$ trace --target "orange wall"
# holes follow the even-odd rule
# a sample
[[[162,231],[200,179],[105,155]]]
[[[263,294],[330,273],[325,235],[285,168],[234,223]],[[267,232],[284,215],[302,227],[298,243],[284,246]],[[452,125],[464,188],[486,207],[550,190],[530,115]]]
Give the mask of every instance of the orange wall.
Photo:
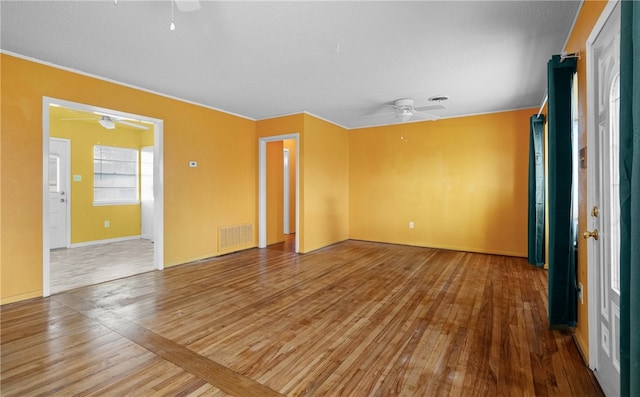
[[[305,147],[301,155],[304,160],[304,194],[305,210],[302,215],[302,223],[309,226],[305,231],[304,252],[309,252],[349,238],[349,134],[345,129],[309,115],[305,115]]]
[[[529,109],[483,115],[354,130],[349,134],[350,238],[357,239],[518,256],[527,256],[527,186],[528,170],[529,118],[538,109]],[[414,229],[409,229],[409,222],[414,222]]]
[[[217,227],[222,226],[257,222],[257,150],[254,121],[172,99],[32,62],[1,53],[1,153],[2,181],[0,247],[2,253],[0,294],[1,304],[42,295],[42,97],[47,96],[147,116],[164,120],[164,218],[164,264],[168,266],[217,255]],[[188,168],[188,160],[198,160],[198,168]]]
[[[565,48],[568,53],[581,53],[577,63],[578,90],[579,142],[579,148],[585,148],[587,141],[587,77],[586,42],[597,21],[606,5],[607,1],[584,1],[579,16]],[[575,333],[576,339],[587,361],[589,353],[588,307],[589,292],[587,273],[587,255],[586,244],[578,243],[578,252],[577,279],[583,286],[583,304],[578,303],[578,320]],[[579,169],[579,232],[586,230],[588,209],[586,201],[587,195],[587,169]]]

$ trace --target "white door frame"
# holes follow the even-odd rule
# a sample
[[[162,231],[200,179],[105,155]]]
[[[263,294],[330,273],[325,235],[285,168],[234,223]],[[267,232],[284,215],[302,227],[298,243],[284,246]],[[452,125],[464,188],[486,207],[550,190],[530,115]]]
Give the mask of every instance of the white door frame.
[[[268,142],[273,142],[291,139],[295,139],[296,143],[296,219],[295,252],[299,253],[299,240],[300,232],[299,223],[300,219],[299,212],[299,195],[300,187],[299,180],[300,170],[299,166],[300,158],[300,146],[299,133],[292,133],[283,135],[264,137],[258,138],[259,150],[259,200],[258,223],[258,248],[265,248],[267,245],[267,230],[266,191],[267,174],[266,147]]]
[[[593,49],[595,41],[618,2],[618,0],[609,0],[594,27],[586,42],[587,80],[587,159],[594,159],[597,154],[595,152],[597,125],[597,119],[594,114],[595,108],[594,97],[596,80]],[[589,367],[593,369],[597,368],[598,362],[598,349],[599,343],[596,332],[599,322],[599,310],[598,303],[600,298],[597,285],[598,287],[599,280],[595,277],[598,272],[594,256],[592,244],[587,244],[587,267],[588,283],[590,294],[588,301],[589,329]],[[593,202],[598,193],[595,190],[595,174],[587,167],[587,203]]]
[[[132,118],[154,124],[154,267],[159,270],[164,269],[164,232],[163,159],[163,120],[94,106],[43,96],[42,120],[43,142],[43,167],[42,174],[43,178],[42,197],[47,199],[48,193],[49,142],[50,136],[49,123],[49,105],[57,105],[67,108],[83,111],[108,113],[116,116]],[[43,259],[43,297],[49,296],[51,292],[50,287],[50,267],[49,222],[48,216],[49,210],[49,200],[43,199],[42,219],[43,227],[42,235]]]
[[[67,164],[66,186],[63,187],[63,191],[65,192],[65,198],[67,207],[65,220],[66,226],[65,247],[70,247],[71,241],[70,234],[71,236],[71,188],[70,190],[71,182],[71,140],[64,138],[49,138],[49,143],[53,140],[65,143],[67,150]],[[50,194],[48,187],[47,189],[47,194]],[[51,216],[47,212],[47,217]],[[49,226],[49,219],[47,219],[48,224]],[[50,157],[47,155],[47,159]],[[48,183],[48,178],[46,182]]]

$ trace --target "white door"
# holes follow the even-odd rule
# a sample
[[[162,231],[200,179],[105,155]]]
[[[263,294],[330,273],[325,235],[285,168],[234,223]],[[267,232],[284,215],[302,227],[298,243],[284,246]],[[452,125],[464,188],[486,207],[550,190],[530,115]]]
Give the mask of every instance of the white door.
[[[153,147],[143,147],[141,150],[141,168],[140,172],[141,200],[141,237],[153,241],[154,225],[154,205],[153,182]]]
[[[583,236],[588,239],[588,255],[591,269],[595,271],[595,285],[590,288],[595,291],[595,305],[589,306],[596,311],[589,314],[597,317],[597,323],[592,322],[596,329],[589,332],[595,332],[597,348],[594,372],[606,396],[618,396],[620,388],[619,341],[620,310],[619,255],[619,220],[620,216],[619,201],[619,104],[620,92],[619,79],[620,7],[618,3],[593,42],[591,60],[593,87],[591,95],[594,106],[592,120],[588,133],[592,135],[589,142],[593,147],[588,157],[589,190],[587,200],[589,210],[588,223],[589,230]]]
[[[60,248],[64,248],[69,246],[69,218],[68,214],[69,208],[69,177],[70,141],[65,139],[50,138],[49,143],[49,235],[49,244],[51,249]]]

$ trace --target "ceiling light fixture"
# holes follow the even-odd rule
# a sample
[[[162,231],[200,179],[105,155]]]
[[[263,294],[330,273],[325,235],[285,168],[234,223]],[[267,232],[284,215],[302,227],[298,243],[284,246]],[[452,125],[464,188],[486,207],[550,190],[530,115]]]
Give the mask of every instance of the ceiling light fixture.
[[[111,119],[109,116],[102,116],[100,120],[99,119],[99,124],[103,127],[107,129],[113,129],[115,128],[115,124]]]
[[[402,122],[406,122],[410,120],[413,115],[413,113],[408,109],[399,109],[398,113],[396,115]]]
[[[176,27],[174,21],[174,0],[171,0],[171,6],[172,4],[171,11],[171,19],[170,30],[173,31],[174,31]]]

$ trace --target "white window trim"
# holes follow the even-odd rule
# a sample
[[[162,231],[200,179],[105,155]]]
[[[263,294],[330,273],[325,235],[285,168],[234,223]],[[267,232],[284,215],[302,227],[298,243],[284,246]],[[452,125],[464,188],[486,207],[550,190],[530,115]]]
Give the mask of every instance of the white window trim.
[[[94,147],[103,147],[108,148],[135,151],[137,155],[136,166],[136,190],[137,200],[95,200],[95,190],[96,188],[94,183],[93,190],[93,206],[111,206],[134,205],[139,205],[140,203],[140,159],[140,150],[135,148],[119,147],[107,145],[95,144]],[[95,182],[95,168],[93,169],[94,180]],[[95,156],[94,154],[93,161],[96,160]]]
[[[131,201],[93,201],[93,206],[111,206],[130,205],[139,205],[141,201],[137,200],[139,201],[129,200]]]

